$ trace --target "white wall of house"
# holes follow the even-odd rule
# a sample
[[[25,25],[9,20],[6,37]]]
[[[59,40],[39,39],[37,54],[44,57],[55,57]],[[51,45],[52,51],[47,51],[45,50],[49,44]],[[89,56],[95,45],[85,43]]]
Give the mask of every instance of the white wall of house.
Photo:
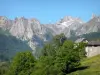
[[[87,52],[86,56],[89,57],[90,57],[100,54],[100,46],[88,46],[85,48],[86,54]]]

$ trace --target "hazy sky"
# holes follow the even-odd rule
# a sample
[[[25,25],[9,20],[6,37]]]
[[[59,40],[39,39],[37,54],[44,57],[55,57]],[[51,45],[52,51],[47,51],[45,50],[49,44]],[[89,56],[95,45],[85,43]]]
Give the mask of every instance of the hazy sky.
[[[99,15],[100,15],[100,0],[0,0],[0,16],[6,16],[11,19],[14,19],[15,17],[19,17],[23,16],[27,18],[38,18],[36,19],[40,20],[41,23],[48,23],[52,22],[53,23],[57,21],[61,18],[65,16],[67,16],[80,17],[82,20],[87,21],[91,18],[92,13]]]

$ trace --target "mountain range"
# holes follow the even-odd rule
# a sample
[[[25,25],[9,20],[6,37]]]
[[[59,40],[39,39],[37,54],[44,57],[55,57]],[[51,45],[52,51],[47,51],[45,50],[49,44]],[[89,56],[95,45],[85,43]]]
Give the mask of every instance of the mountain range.
[[[10,36],[12,36],[22,41],[27,42],[28,45],[33,51],[34,54],[36,50],[36,47],[41,47],[45,44],[43,43],[46,42],[52,39],[52,37],[58,34],[64,33],[67,38],[69,38],[75,36],[75,37],[80,36],[87,34],[89,34],[95,32],[100,32],[100,16],[92,15],[91,19],[87,22],[82,21],[80,18],[76,18],[69,16],[65,16],[65,17],[61,19],[57,22],[53,24],[42,24],[39,22],[40,21],[34,18],[26,19],[28,18],[22,17],[18,18],[18,17],[13,20],[9,19],[8,18],[4,16],[0,16],[0,28],[5,31],[9,32]]]

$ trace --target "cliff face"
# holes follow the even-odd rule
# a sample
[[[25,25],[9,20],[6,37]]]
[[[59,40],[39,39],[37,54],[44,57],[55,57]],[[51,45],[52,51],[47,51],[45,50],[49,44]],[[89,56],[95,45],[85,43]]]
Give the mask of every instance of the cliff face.
[[[13,21],[8,19],[7,17],[1,16],[0,17],[0,27],[6,30],[7,28],[9,31],[13,23]]]
[[[74,35],[77,36],[93,32],[99,32],[100,30],[100,17],[98,16],[94,16],[90,19],[91,20],[85,23],[80,19],[78,18],[74,18],[70,16],[67,16],[61,19],[61,20],[54,24],[49,24],[45,25],[44,23],[44,25],[42,24],[36,19],[35,18],[29,19],[23,17],[19,18],[15,18],[15,20],[11,20],[6,17],[2,16],[0,16],[0,27],[3,29],[8,31],[12,35],[23,41],[26,41],[28,44],[33,50],[34,52],[37,45],[38,46],[42,46],[44,42],[49,40],[53,37],[52,36],[57,34],[64,33],[66,37],[69,37]]]
[[[42,29],[43,29],[43,28],[38,20],[34,19],[27,19],[23,17],[19,18],[16,18],[10,30],[10,33],[14,36],[15,36],[20,39],[24,41],[27,41],[30,47],[34,50],[37,44],[40,44],[36,41],[33,41],[34,36],[36,36],[42,40],[45,40],[43,39],[44,33]]]
[[[0,27],[5,30],[8,30],[11,34],[12,35],[18,38],[19,39],[23,40],[24,41],[28,42],[29,46],[34,50],[35,50],[36,45],[40,44],[36,41],[34,40],[37,39],[36,36],[39,38],[41,39],[39,40],[45,40],[44,34],[46,33],[45,29],[43,29],[43,25],[42,27],[40,23],[38,20],[34,19],[27,19],[23,17],[19,18],[15,18],[15,20],[9,20],[8,18],[1,16],[0,19]],[[35,39],[34,37],[35,35]]]
[[[83,26],[78,27],[80,28],[76,30],[76,35],[80,35],[89,33],[94,32],[99,32],[100,30],[100,16],[94,16],[96,17],[92,17],[92,19],[89,19],[91,20],[85,23],[81,25]]]

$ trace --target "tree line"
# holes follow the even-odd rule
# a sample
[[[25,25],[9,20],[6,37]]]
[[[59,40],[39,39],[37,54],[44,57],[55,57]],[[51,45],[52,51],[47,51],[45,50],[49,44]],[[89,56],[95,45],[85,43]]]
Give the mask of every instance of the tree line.
[[[39,57],[37,58],[35,58],[31,52],[19,52],[13,59],[10,65],[8,70],[6,71],[5,75],[65,75],[77,69],[80,65],[80,61],[84,58],[85,58],[85,52],[84,47],[85,49],[85,43],[81,42],[82,43],[76,43],[72,41],[68,40],[67,39],[64,34],[59,34],[61,35],[56,35],[50,42],[45,44],[43,48],[41,49],[41,53]]]

